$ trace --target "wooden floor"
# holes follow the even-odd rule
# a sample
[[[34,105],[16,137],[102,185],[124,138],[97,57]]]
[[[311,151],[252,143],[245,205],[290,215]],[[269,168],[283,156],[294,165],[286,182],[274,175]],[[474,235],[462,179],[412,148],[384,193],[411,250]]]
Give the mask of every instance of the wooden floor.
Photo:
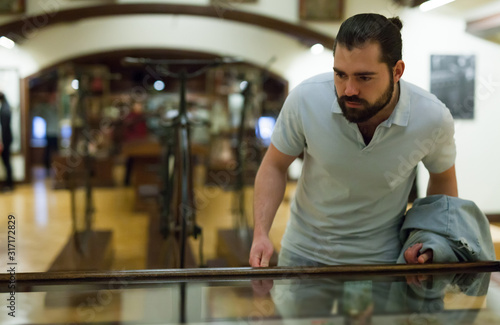
[[[45,178],[45,170],[34,168],[32,184],[16,186],[15,192],[0,194],[0,211],[4,226],[0,228],[0,243],[7,243],[7,218],[10,213],[16,217],[16,256],[18,263],[18,272],[40,272],[47,271],[72,234],[72,226],[70,210],[70,193],[66,190],[53,190],[51,178]],[[95,207],[94,230],[111,230],[113,234],[114,259],[112,265],[112,270],[144,269],[146,265],[149,217],[146,213],[133,212],[134,194],[132,187],[116,186],[112,188],[94,188]],[[216,257],[217,230],[234,228],[235,222],[231,212],[231,201],[234,195],[219,188],[206,188],[198,183],[196,193],[203,198],[198,200],[199,206],[197,214],[197,221],[203,230],[203,253],[205,261]],[[279,211],[270,235],[277,250],[280,250],[280,242],[287,222],[289,207],[288,200],[284,201]],[[247,215],[251,220],[252,210],[252,188],[247,188],[245,194]],[[7,245],[3,244],[0,247],[0,257],[7,256]],[[290,198],[295,187],[293,183],[288,186],[286,198]],[[197,257],[199,242],[192,240],[191,244]],[[121,178],[119,170],[117,180]]]

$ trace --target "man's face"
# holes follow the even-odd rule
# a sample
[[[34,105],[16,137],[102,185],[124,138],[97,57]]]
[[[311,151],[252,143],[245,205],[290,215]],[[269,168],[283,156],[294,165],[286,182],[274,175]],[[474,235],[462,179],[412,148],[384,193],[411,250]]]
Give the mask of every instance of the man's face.
[[[345,47],[337,43],[334,60],[334,81],[339,105],[346,119],[351,122],[356,123],[366,122],[384,108],[390,101],[393,95],[394,89],[394,80],[392,75],[392,71],[388,69],[387,64],[380,61],[381,54],[379,45],[376,43],[368,43],[359,48],[354,48],[350,51]]]

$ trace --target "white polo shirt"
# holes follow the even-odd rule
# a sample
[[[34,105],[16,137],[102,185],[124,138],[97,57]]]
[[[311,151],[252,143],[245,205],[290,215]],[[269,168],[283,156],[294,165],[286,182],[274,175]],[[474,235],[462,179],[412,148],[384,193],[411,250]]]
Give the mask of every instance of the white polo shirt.
[[[400,98],[391,116],[378,126],[370,143],[366,146],[356,123],[347,122],[338,105],[332,72],[316,76],[305,81],[291,91],[278,118],[272,137],[272,144],[284,154],[296,156],[304,152],[303,169],[291,207],[291,214],[281,246],[303,257],[327,264],[366,264],[395,263],[401,248],[398,235],[418,162],[422,161],[427,169],[433,173],[443,172],[454,165],[456,153],[454,138],[454,122],[448,109],[434,95],[405,81],[400,80]]]

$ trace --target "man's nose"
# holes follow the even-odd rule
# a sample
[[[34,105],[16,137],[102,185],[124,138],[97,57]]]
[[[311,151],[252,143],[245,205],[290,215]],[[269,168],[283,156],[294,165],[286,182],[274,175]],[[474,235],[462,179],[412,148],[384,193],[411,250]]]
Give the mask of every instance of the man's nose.
[[[356,84],[353,80],[349,80],[346,82],[345,95],[348,96],[352,96],[357,95],[359,94],[359,90]]]

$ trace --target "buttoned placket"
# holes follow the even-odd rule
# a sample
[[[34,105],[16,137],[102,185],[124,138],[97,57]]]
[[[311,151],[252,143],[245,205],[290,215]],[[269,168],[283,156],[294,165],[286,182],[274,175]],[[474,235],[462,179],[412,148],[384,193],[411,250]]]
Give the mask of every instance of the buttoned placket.
[[[353,129],[356,135],[356,137],[361,153],[366,153],[370,152],[373,148],[379,141],[382,132],[381,127],[389,128],[392,123],[391,124],[389,120],[386,120],[377,126],[373,136],[368,145],[365,144],[364,139],[356,123],[352,123],[348,122],[349,127]]]

